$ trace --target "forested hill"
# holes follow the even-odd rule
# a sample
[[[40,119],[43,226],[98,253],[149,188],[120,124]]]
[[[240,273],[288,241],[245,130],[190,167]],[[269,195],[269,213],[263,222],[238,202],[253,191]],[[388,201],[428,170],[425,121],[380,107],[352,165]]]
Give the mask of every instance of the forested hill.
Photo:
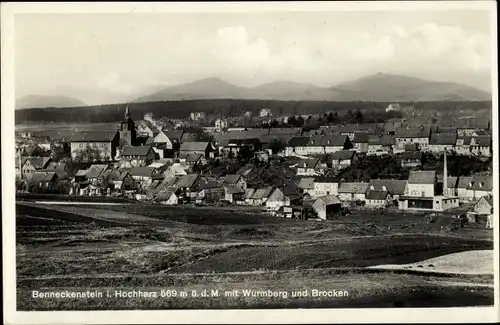
[[[221,113],[225,116],[242,116],[248,111],[252,112],[253,116],[258,116],[259,111],[263,108],[268,108],[272,110],[273,116],[285,116],[301,114],[323,114],[330,111],[344,114],[350,111],[360,110],[364,112],[383,112],[389,103],[385,102],[340,102],[251,100],[214,99],[212,100],[191,100],[102,105],[80,107],[58,108],[35,108],[15,111],[16,124],[30,123],[65,122],[83,123],[88,122],[115,122],[123,119],[126,106],[128,105],[134,119],[142,119],[145,113],[150,112],[156,118],[166,117],[171,118],[187,118],[190,112],[205,112],[208,116],[218,117]],[[491,110],[492,102],[468,102],[431,102],[399,103],[404,110],[408,111],[405,107],[412,111],[421,112],[429,111],[436,112],[459,112],[463,110],[470,112],[481,110]]]

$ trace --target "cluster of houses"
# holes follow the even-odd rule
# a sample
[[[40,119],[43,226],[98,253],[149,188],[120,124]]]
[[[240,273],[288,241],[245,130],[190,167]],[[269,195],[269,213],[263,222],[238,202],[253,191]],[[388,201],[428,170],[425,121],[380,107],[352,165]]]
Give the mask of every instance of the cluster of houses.
[[[454,152],[459,155],[472,155],[491,158],[491,131],[486,129],[462,129],[431,126],[408,126],[401,122],[342,125],[311,130],[299,128],[231,129],[212,134],[212,141],[197,141],[196,135],[160,125],[149,117],[136,125],[127,107],[125,117],[116,131],[95,131],[75,132],[68,142],[72,159],[91,148],[99,154],[98,162],[90,160],[77,163],[52,161],[51,157],[39,153],[27,152],[27,148],[18,148],[16,155],[16,174],[21,181],[19,190],[27,190],[30,184],[40,188],[49,188],[64,182],[70,195],[122,195],[167,205],[187,203],[209,204],[224,201],[230,204],[263,206],[286,217],[306,218],[311,208],[320,219],[330,219],[341,214],[346,204],[356,204],[371,208],[383,208],[392,207],[403,210],[443,211],[455,207],[464,202],[475,202],[478,210],[485,214],[492,214],[492,176],[446,177],[440,180],[435,171],[411,171],[408,180],[374,179],[364,183],[345,182],[335,177],[325,177],[322,172],[329,165],[334,168],[342,168],[355,164],[361,155],[393,155],[399,158],[402,166],[415,167],[421,164],[422,152]],[[249,188],[243,174],[230,174],[219,178],[197,174],[195,166],[207,165],[210,159],[223,159],[237,154],[245,148],[265,163],[273,155],[301,158],[299,162],[291,166],[301,178],[298,186],[275,186],[271,184],[261,188]],[[190,117],[194,120],[202,117],[195,114]],[[327,154],[330,161],[319,158]],[[276,148],[276,140],[283,145]]]

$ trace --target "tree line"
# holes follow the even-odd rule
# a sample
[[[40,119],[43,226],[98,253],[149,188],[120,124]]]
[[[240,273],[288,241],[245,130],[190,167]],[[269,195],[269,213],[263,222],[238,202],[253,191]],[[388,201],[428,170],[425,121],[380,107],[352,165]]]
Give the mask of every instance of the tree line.
[[[366,116],[375,113],[385,112],[388,102],[364,102],[360,101],[348,102],[300,101],[254,100],[212,99],[208,100],[166,101],[141,103],[98,105],[81,107],[59,108],[38,108],[15,110],[16,123],[24,123],[35,122],[39,123],[50,122],[63,122],[82,123],[86,122],[97,123],[108,123],[120,121],[124,118],[125,108],[129,106],[133,119],[138,120],[142,119],[145,113],[151,112],[156,118],[165,117],[176,119],[188,119],[190,112],[203,112],[213,118],[235,116],[242,116],[248,111],[254,116],[258,116],[261,109],[266,108],[270,109],[273,116],[322,115],[332,112],[343,116],[349,112],[361,111]],[[430,110],[451,111],[464,108],[472,110],[485,109],[491,109],[492,102],[419,102],[400,103],[401,107],[410,106],[417,110]]]

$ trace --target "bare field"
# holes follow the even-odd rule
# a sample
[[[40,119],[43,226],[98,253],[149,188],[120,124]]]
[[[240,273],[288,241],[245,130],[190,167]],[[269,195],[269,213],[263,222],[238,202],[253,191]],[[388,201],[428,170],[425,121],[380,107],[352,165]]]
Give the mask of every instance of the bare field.
[[[441,225],[451,222],[451,218],[428,224],[420,214],[399,216],[396,212],[375,216],[366,211],[355,212],[351,219],[323,222],[282,219],[265,215],[255,209],[223,209],[184,207],[170,207],[142,204],[123,206],[47,205],[17,201],[17,256],[18,308],[25,310],[62,309],[114,309],[141,308],[193,308],[320,307],[393,306],[397,304],[408,306],[427,306],[429,299],[440,306],[464,302],[471,305],[487,305],[493,303],[492,277],[480,278],[455,274],[453,280],[437,275],[395,270],[370,270],[365,267],[387,264],[399,265],[413,263],[448,254],[473,250],[489,250],[493,249],[492,232],[481,232],[478,225],[467,226],[458,233],[442,231]],[[91,301],[32,299],[29,294],[33,290],[52,290],[66,288],[155,288],[159,287],[181,291],[217,288],[228,290],[238,289],[283,288],[293,289],[300,290],[315,288],[324,289],[328,286],[337,289],[345,285],[352,295],[344,299],[317,299],[310,296],[293,299],[277,299],[248,297],[217,299],[108,299]],[[391,292],[399,292],[404,299],[398,303]]]

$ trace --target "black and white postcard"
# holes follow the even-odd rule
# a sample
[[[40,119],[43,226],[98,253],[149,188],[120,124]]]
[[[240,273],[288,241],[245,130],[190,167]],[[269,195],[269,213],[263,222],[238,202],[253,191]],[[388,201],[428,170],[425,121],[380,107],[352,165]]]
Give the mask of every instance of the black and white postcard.
[[[499,322],[498,257],[498,145],[497,24],[495,1],[340,2],[2,3],[2,202],[5,322],[9,324],[236,323]]]

